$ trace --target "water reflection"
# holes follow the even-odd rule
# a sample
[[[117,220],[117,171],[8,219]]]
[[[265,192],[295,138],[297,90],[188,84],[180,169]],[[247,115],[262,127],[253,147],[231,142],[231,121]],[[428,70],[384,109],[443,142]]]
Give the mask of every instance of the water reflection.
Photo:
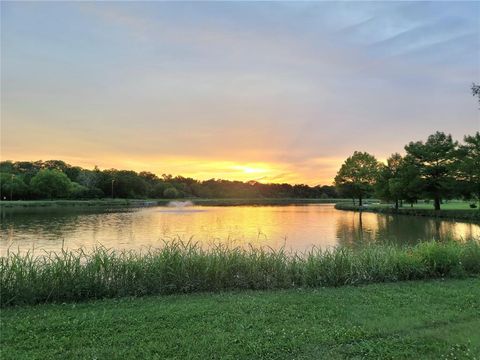
[[[480,238],[480,225],[475,223],[467,223],[445,220],[397,215],[386,215],[370,213],[350,213],[350,216],[345,216],[337,218],[337,238],[340,244],[346,246],[351,246],[374,242],[381,243],[406,244],[414,244],[424,240],[433,240],[454,239],[460,241]]]
[[[248,244],[278,248],[284,246],[288,249],[303,251],[315,246],[324,248],[337,245],[356,246],[373,242],[405,243],[412,244],[424,239],[443,239],[450,237],[459,240],[463,240],[480,237],[480,225],[450,221],[406,216],[398,216],[369,213],[358,213],[335,210],[332,205],[316,204],[296,206],[246,206],[224,207],[191,207],[180,209],[161,207],[145,208],[141,209],[109,210],[90,209],[86,211],[75,209],[63,209],[59,212],[42,209],[34,213],[8,212],[1,212],[0,243],[0,252],[3,256],[8,248],[58,250],[63,246],[67,248],[91,247],[100,244],[108,247],[122,249],[135,249],[151,246],[161,246],[163,242],[178,237],[184,240],[192,239],[206,246],[220,242],[233,246],[244,246]]]

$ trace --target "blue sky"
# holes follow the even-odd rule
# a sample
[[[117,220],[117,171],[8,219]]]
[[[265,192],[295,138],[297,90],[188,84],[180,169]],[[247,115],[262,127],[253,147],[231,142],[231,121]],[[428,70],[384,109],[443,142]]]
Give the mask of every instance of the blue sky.
[[[381,159],[401,149],[408,141],[422,139],[437,130],[448,132],[458,139],[480,129],[478,106],[468,90],[473,81],[480,82],[480,2],[176,2],[1,2],[2,128],[1,141],[2,159],[29,160],[58,158],[83,166],[129,168],[188,175],[204,179],[213,177],[316,183],[330,183],[342,160],[356,150],[369,151]]]

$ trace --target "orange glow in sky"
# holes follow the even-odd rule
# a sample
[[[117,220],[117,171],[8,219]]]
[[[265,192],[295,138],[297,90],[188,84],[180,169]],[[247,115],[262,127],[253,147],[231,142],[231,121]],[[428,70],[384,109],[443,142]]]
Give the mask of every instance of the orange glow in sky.
[[[366,151],[381,159],[401,150],[407,142],[425,139],[437,130],[449,133],[458,140],[479,130],[478,106],[470,91],[471,83],[478,80],[479,2],[210,2],[35,2],[1,1],[1,160],[59,160],[87,168],[115,168],[185,176],[203,180],[214,178],[247,181],[302,183],[329,185],[343,161],[355,151]]]

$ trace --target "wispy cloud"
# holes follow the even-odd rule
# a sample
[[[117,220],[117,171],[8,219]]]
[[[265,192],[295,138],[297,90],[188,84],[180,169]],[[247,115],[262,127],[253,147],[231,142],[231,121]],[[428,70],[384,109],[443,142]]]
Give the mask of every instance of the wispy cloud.
[[[470,82],[479,80],[479,3],[339,2],[247,2],[193,3],[185,2],[15,3],[2,3],[2,104],[2,151],[5,157],[53,157],[84,158],[86,163],[101,158],[105,165],[142,167],[204,177],[239,176],[238,171],[229,172],[228,167],[271,164],[271,172],[255,178],[274,181],[285,179],[313,183],[330,182],[342,159],[354,150],[370,151],[381,158],[401,149],[406,142],[424,137],[436,130],[451,131],[456,138],[478,129],[478,111],[469,93]]]

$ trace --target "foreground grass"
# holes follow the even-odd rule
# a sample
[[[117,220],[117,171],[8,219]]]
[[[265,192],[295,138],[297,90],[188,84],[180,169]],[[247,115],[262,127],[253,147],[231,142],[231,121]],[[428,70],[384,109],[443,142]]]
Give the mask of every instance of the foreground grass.
[[[480,275],[480,242],[471,241],[466,243],[450,242],[428,242],[409,247],[379,246],[372,245],[359,249],[337,248],[325,251],[314,249],[305,254],[289,254],[282,250],[276,251],[257,248],[244,249],[219,246],[206,250],[193,243],[172,242],[159,249],[152,249],[142,252],[125,251],[121,252],[99,248],[91,252],[80,251],[53,253],[10,253],[5,257],[0,258],[0,305],[4,306],[50,302],[77,301],[102,298],[247,289],[282,289],[291,288],[354,285],[370,283],[446,277],[462,277]]]
[[[480,352],[480,278],[461,280],[404,282],[353,287],[327,288],[304,290],[250,291],[214,294],[179,295],[163,297],[125,298],[118,300],[103,300],[78,304],[53,304],[3,309],[1,315],[1,359],[259,359],[331,359],[354,358],[385,359],[479,359]]]

